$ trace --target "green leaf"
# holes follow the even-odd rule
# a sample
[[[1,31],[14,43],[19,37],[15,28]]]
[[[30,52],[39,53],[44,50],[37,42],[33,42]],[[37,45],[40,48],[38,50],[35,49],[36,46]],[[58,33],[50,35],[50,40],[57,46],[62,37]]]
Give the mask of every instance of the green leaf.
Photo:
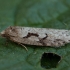
[[[18,26],[25,26],[40,27],[53,28],[66,29],[70,29],[70,0],[0,0],[0,31],[4,30],[6,27],[15,25]],[[1,37],[0,38],[0,70],[44,70],[46,69],[41,66],[41,58],[43,53],[45,52],[58,54],[62,58],[60,62],[57,66],[56,68],[51,68],[53,66],[49,67],[52,69],[49,70],[70,70],[70,54],[69,56],[70,50],[70,44],[64,45],[66,46],[62,46],[59,48],[43,47],[34,46],[24,45],[28,48],[28,52],[21,46],[13,42],[9,41],[7,45],[6,43],[6,39],[5,39]],[[53,63],[55,62],[54,60]],[[47,68],[46,70],[48,70]]]

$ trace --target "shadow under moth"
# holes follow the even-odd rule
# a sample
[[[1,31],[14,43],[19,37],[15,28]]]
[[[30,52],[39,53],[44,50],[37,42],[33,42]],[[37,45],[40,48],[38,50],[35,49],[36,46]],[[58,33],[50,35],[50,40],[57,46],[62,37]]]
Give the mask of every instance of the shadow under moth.
[[[11,40],[12,41],[22,45],[26,44],[31,45],[44,46],[58,47],[65,45],[66,43],[70,43],[70,30],[58,29],[43,28],[40,28],[26,27],[12,26],[9,27],[5,30],[1,32],[1,36],[6,37],[6,38]]]

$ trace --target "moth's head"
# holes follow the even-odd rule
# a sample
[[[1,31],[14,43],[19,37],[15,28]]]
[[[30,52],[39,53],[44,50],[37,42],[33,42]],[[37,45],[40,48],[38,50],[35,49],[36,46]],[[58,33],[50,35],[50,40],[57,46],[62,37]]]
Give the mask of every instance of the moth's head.
[[[17,35],[17,29],[16,31],[15,27],[10,27],[12,26],[9,27],[0,33],[2,37],[6,37],[7,38],[12,37],[16,37]]]

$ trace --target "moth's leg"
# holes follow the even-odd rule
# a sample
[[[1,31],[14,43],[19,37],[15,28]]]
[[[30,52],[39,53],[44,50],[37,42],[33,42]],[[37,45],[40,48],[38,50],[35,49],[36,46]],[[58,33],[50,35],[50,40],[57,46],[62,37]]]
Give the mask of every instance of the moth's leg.
[[[28,51],[27,47],[25,45],[21,44],[19,45],[23,46],[26,50],[27,51]]]
[[[5,45],[8,46],[9,41],[10,40],[6,39]]]

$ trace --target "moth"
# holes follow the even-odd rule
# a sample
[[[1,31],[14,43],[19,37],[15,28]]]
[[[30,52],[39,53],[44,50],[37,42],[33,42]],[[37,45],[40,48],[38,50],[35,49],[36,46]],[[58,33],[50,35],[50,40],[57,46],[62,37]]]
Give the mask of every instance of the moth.
[[[12,41],[22,45],[26,44],[29,45],[45,46],[58,47],[63,46],[68,43],[70,43],[70,30],[58,29],[43,28],[40,28],[28,27],[14,26],[11,26],[9,27],[3,31],[1,32],[1,36],[2,36]]]

